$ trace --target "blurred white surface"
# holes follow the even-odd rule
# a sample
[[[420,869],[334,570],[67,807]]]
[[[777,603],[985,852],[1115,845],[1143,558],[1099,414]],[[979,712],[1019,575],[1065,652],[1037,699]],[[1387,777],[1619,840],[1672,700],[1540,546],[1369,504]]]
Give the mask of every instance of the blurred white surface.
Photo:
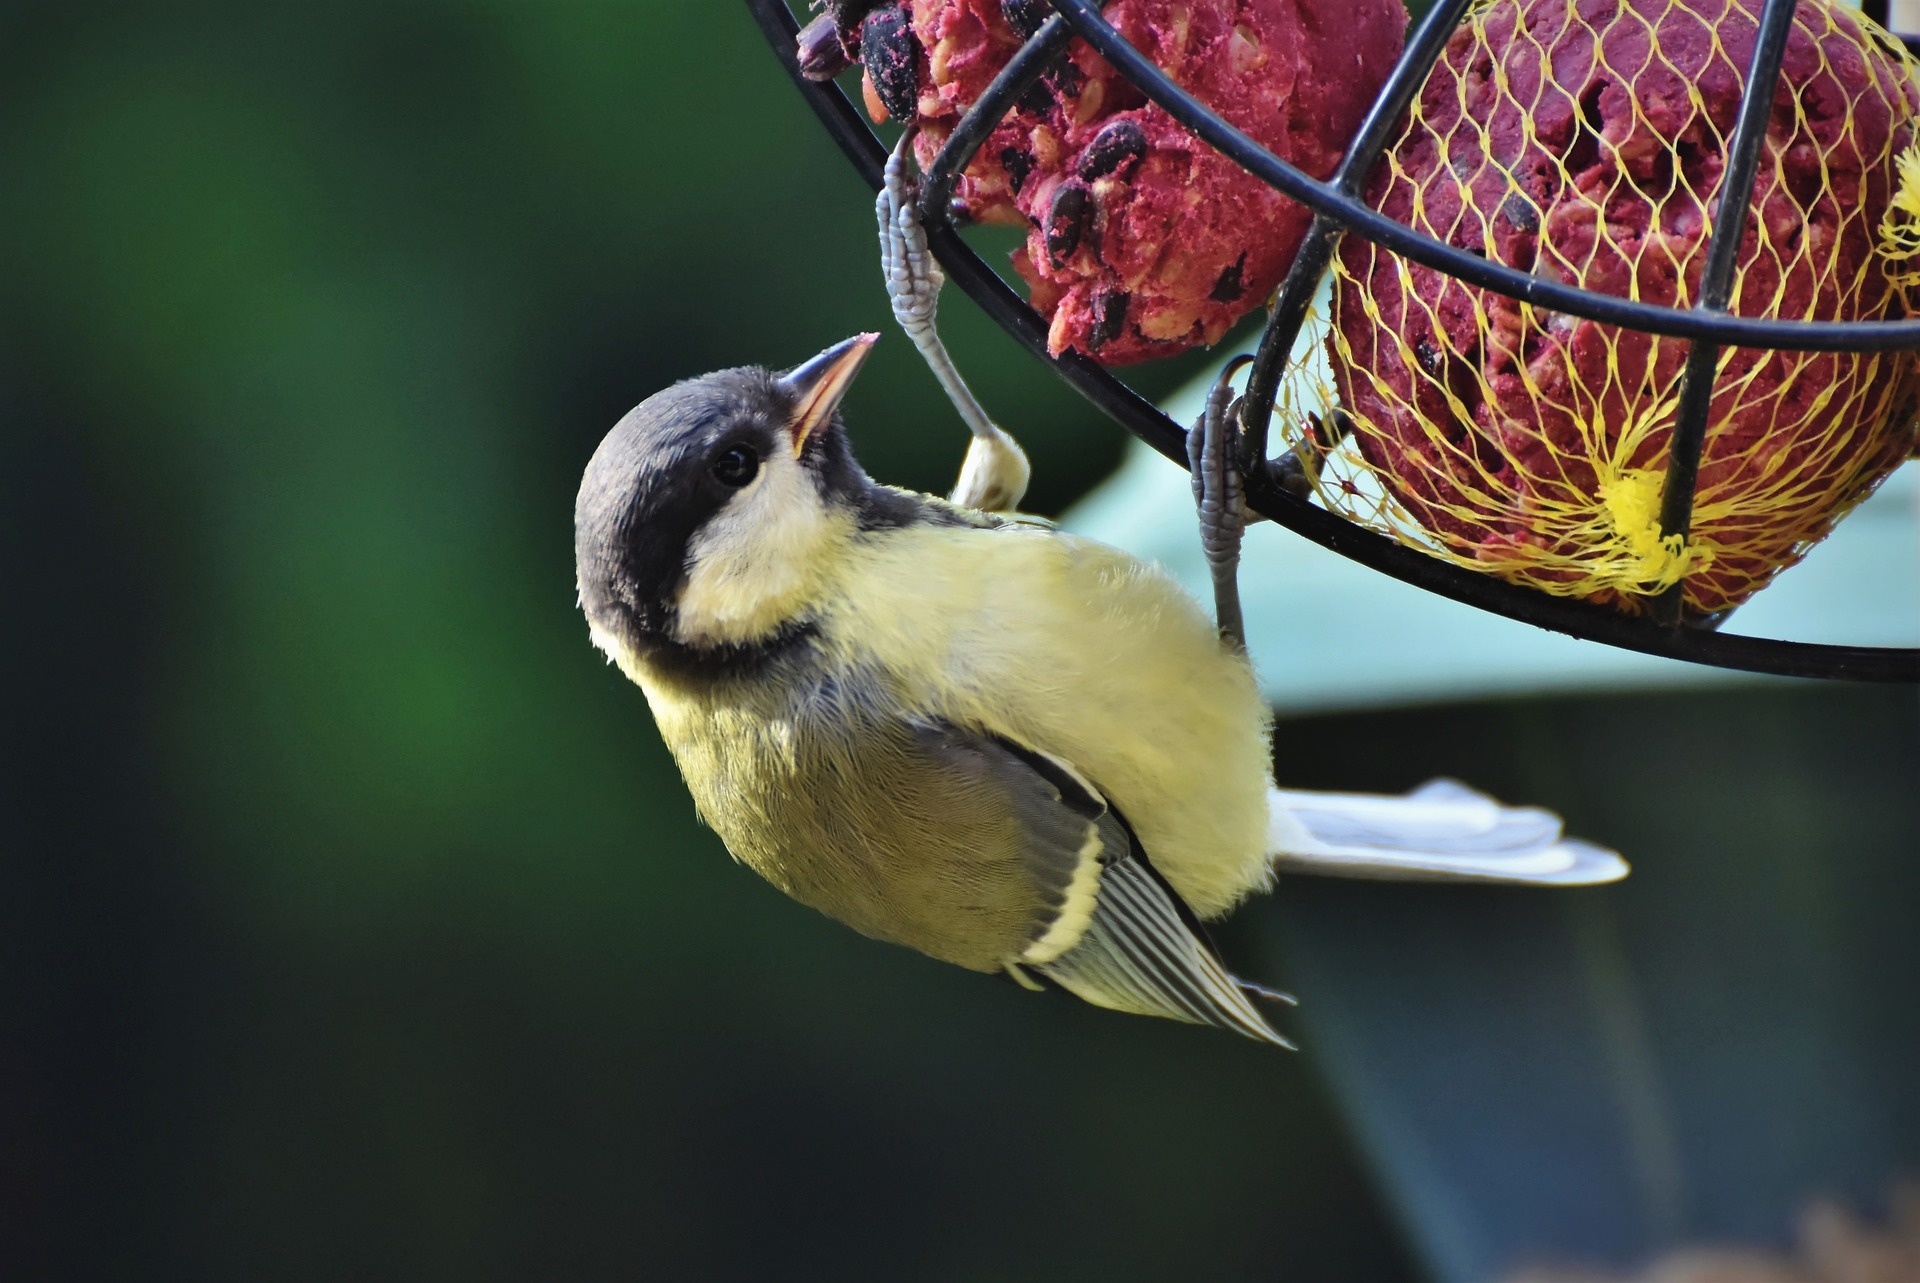
[[[1266,521],[1250,528],[1240,575],[1250,647],[1267,695],[1281,712],[1323,711],[1556,691],[1647,688],[1733,681],[1784,681],[1647,656],[1517,623],[1428,593],[1344,559]],[[1909,462],[1809,555],[1734,614],[1724,631],[1801,641],[1888,646],[1920,646],[1920,468]],[[1062,525],[1163,564],[1204,601],[1210,598],[1188,480],[1183,471],[1136,441],[1119,471],[1062,518]],[[1196,417],[1208,379],[1183,390],[1166,408],[1178,423]]]

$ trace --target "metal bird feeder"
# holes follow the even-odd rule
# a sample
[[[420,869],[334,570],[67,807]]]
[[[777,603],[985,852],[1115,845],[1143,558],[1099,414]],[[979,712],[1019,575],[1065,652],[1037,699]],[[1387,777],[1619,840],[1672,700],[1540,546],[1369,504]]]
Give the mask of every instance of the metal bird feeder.
[[[1726,310],[1744,220],[1719,220],[1713,228],[1696,305],[1681,309],[1605,294],[1507,266],[1425,235],[1370,208],[1360,195],[1402,117],[1471,7],[1472,0],[1438,0],[1416,27],[1334,174],[1320,181],[1282,160],[1180,88],[1104,19],[1098,0],[1047,0],[1054,12],[1024,44],[957,124],[924,179],[920,212],[931,247],[950,278],[1007,332],[1110,417],[1167,458],[1185,466],[1185,430],[1100,365],[1074,351],[1048,356],[1046,324],[959,235],[949,212],[955,183],[989,133],[1077,38],[1084,40],[1157,107],[1254,177],[1308,208],[1314,218],[1269,313],[1245,397],[1249,459],[1267,459],[1267,427],[1280,378],[1343,233],[1360,236],[1425,267],[1525,304],[1688,343],[1659,511],[1661,535],[1685,537],[1690,529],[1717,358],[1725,347],[1808,352],[1867,353],[1920,349],[1920,319],[1833,321],[1744,318]],[[1643,653],[1757,673],[1881,682],[1920,682],[1920,649],[1819,644],[1718,632],[1719,618],[1684,619],[1679,583],[1664,591],[1641,616],[1505,581],[1397,541],[1319,505],[1285,483],[1285,467],[1249,468],[1247,498],[1254,511],[1325,548],[1409,584],[1518,621]],[[1723,193],[1743,207],[1750,202],[1775,86],[1798,0],[1765,0],[1726,160]],[[767,38],[808,103],[869,185],[879,189],[887,148],[837,84],[806,79],[795,60],[796,20],[785,0],[746,0]]]

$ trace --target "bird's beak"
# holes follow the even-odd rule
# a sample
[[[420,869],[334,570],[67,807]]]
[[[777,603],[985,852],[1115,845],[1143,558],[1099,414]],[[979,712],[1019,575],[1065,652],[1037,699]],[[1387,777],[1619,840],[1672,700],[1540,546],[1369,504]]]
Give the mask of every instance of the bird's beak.
[[[781,376],[780,381],[794,396],[794,409],[788,423],[795,457],[800,457],[813,433],[830,420],[874,344],[880,337],[878,333],[863,333],[838,343]]]

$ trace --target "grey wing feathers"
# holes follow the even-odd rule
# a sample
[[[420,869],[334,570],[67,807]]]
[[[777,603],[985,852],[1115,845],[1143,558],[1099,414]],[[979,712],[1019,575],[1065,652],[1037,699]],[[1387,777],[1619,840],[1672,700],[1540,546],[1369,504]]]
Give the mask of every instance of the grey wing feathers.
[[[1128,857],[1114,862],[1104,869],[1093,918],[1078,944],[1054,961],[1038,968],[1050,979],[1090,1003],[1114,1009],[1216,1027],[1289,1049],[1294,1045],[1274,1031],[1249,1000],[1243,988],[1184,921],[1169,891],[1145,867]]]
[[[1065,923],[1078,940],[1045,960],[1009,960],[1008,971],[1018,979],[1027,965],[1092,1005],[1222,1028],[1264,1042],[1291,1047],[1263,1018],[1238,982],[1188,924],[1178,900],[1142,862],[1128,828],[1095,785],[1061,759],[996,736],[981,736],[943,724],[926,732],[950,755],[962,746],[996,749],[1026,766],[1007,795],[1029,840],[1028,863],[1047,891],[1047,915],[1036,931],[1035,942],[1045,941],[1054,925]]]
[[[1070,904],[1082,864],[1101,858],[1108,835],[1100,825],[1107,812],[1106,804],[1060,762],[1003,739],[943,722],[921,722],[913,727],[918,748],[932,759],[952,765],[959,773],[991,781],[993,799],[1017,825],[1021,858],[1034,890],[1039,894],[1031,937],[1038,939]]]
[[[1625,876],[1629,867],[1616,852],[1563,835],[1560,817],[1541,808],[1509,807],[1454,780],[1435,780],[1404,796],[1323,793],[1274,789],[1270,798],[1269,847],[1277,871],[1392,880],[1473,881],[1554,885],[1583,885],[1610,882]]]

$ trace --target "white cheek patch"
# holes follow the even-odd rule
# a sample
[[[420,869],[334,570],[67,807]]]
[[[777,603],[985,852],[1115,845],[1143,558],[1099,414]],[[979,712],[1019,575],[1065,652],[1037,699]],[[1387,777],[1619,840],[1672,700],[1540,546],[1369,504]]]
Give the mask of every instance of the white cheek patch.
[[[850,518],[831,514],[797,461],[783,451],[776,451],[764,464],[757,478],[695,534],[688,547],[688,577],[677,603],[675,637],[684,644],[709,646],[746,643],[762,638],[792,619],[805,605],[819,579],[824,552]]]

